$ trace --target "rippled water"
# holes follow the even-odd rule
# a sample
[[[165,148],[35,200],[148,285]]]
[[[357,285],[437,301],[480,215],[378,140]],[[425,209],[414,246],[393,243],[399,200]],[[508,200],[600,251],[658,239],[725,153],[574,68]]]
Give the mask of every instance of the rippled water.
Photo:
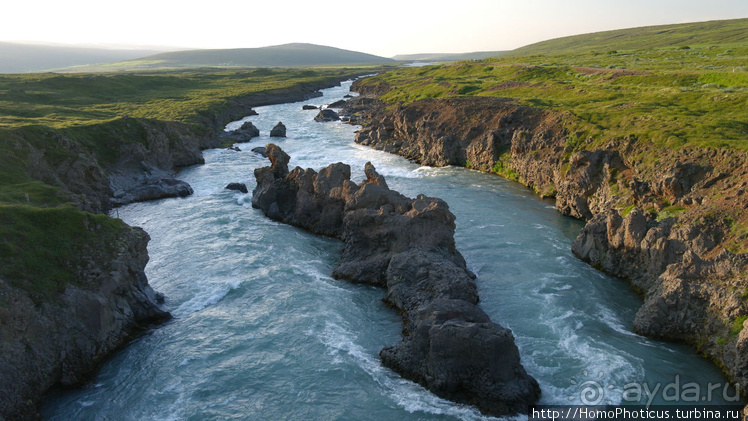
[[[129,224],[143,227],[151,236],[147,274],[153,287],[167,296],[166,306],[176,319],[133,342],[104,366],[94,381],[83,389],[55,394],[43,407],[44,418],[56,420],[247,420],[262,419],[418,420],[483,419],[477,411],[442,400],[380,365],[378,350],[400,340],[401,319],[381,302],[383,290],[330,278],[343,244],[268,220],[248,203],[251,196],[223,189],[229,182],[240,181],[254,188],[253,169],[269,163],[248,149],[269,143],[268,131],[280,120],[288,127],[288,139],[272,139],[291,155],[291,164],[318,169],[339,160],[352,165],[354,182],[362,180],[364,163],[371,160],[392,188],[412,197],[420,193],[445,199],[457,217],[456,243],[477,276],[482,308],[497,322],[514,330],[526,370],[538,379],[543,391],[541,403],[622,402],[622,393],[636,383],[654,389],[677,381],[680,388],[691,381],[702,388],[726,381],[717,369],[685,347],[649,340],[631,332],[633,317],[641,302],[626,282],[604,276],[572,256],[569,246],[583,224],[558,214],[549,201],[542,201],[524,187],[494,176],[460,168],[427,168],[353,143],[355,125],[313,122],[316,111],[301,111],[302,103],[327,104],[345,96],[350,83],[324,91],[325,96],[307,102],[260,107],[258,116],[247,117],[263,132],[261,137],[240,146],[244,151],[205,150],[206,164],[185,169],[178,176],[191,184],[196,192],[192,197],[133,204],[118,209],[118,215]],[[713,402],[720,402],[720,393],[714,391]]]

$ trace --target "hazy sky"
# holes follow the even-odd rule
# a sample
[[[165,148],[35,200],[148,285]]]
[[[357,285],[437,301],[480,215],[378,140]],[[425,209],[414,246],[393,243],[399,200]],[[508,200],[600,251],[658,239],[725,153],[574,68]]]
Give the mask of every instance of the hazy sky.
[[[162,45],[196,48],[229,48],[258,47],[295,42],[305,42],[331,46],[390,57],[397,54],[436,52],[460,52],[510,49],[550,38],[589,32],[638,26],[748,17],[748,0],[391,0],[345,1],[295,0],[216,0],[208,1],[135,0],[7,0],[0,8],[0,41],[41,41],[63,43],[111,43],[133,45]]]

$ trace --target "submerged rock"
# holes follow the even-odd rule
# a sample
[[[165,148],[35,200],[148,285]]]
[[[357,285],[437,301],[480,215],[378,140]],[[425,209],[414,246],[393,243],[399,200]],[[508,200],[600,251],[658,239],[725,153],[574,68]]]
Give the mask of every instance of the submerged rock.
[[[302,108],[302,110],[317,110],[318,108],[317,106],[311,105],[303,105]]]
[[[251,203],[269,217],[316,233],[341,239],[346,243],[340,261],[333,273],[334,277],[388,288],[384,301],[400,310],[404,325],[403,342],[380,351],[383,364],[445,398],[475,406],[487,414],[498,416],[523,412],[540,397],[539,385],[524,369],[511,331],[495,323],[477,306],[478,296],[473,273],[469,271],[454,242],[455,217],[444,200],[420,195],[414,200],[390,189],[385,180],[369,162],[365,168],[366,179],[358,184],[352,183],[350,166],[342,163],[335,163],[317,172],[311,169],[287,168],[290,157],[276,145],[268,144],[266,150],[272,166],[255,169],[256,184]]]
[[[286,126],[281,122],[279,122],[270,132],[270,137],[286,137]]]
[[[266,152],[265,151],[265,147],[256,147],[251,150],[251,151],[260,155],[266,158],[267,158]]]

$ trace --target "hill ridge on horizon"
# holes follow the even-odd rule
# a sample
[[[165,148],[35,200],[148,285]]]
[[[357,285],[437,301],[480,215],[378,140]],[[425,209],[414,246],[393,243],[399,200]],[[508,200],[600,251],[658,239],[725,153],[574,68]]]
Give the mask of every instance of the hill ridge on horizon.
[[[531,55],[558,55],[584,53],[589,53],[593,48],[603,53],[609,50],[635,50],[672,47],[674,46],[687,47],[710,44],[721,45],[744,43],[748,42],[748,17],[724,20],[713,20],[672,24],[653,25],[601,31],[560,37],[546,40],[520,47],[502,54],[503,57],[517,57]]]
[[[272,67],[318,65],[383,63],[394,62],[392,59],[361,52],[334,47],[308,43],[297,42],[261,47],[218,49],[206,49],[165,52],[144,57],[131,61],[152,61],[162,67],[226,66],[233,67]]]
[[[474,59],[480,60],[495,57],[517,57],[535,55],[563,55],[596,52],[603,53],[615,50],[633,50],[714,45],[726,46],[748,42],[748,17],[733,19],[646,26],[609,30],[554,38],[520,47],[509,51],[479,51],[467,53],[423,53],[395,55],[391,58],[335,47],[303,42],[296,42],[260,47],[176,50],[161,52],[152,50],[95,48],[91,47],[19,43],[0,41],[0,73],[20,73],[50,71],[65,72],[91,72],[135,70],[151,70],[208,67],[284,67],[340,65],[386,64],[401,61],[458,61]]]

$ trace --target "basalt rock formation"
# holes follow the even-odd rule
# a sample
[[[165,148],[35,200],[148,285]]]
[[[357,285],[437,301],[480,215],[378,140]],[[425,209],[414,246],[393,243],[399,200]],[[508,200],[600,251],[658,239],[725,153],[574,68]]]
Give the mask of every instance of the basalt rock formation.
[[[286,126],[281,122],[278,123],[278,124],[271,129],[269,136],[272,137],[286,137]]]
[[[260,136],[260,130],[250,121],[244,123],[237,129],[229,131],[222,133],[222,137],[230,140],[234,142],[249,142],[252,138]]]
[[[46,390],[56,384],[74,386],[86,381],[108,355],[128,342],[136,334],[154,324],[168,320],[171,316],[157,307],[158,296],[148,284],[144,270],[148,257],[146,247],[149,237],[142,229],[124,226],[116,237],[103,239],[100,245],[90,245],[76,260],[83,263],[75,269],[79,285],[70,285],[52,301],[36,302],[26,291],[0,278],[0,379],[0,419],[11,420],[38,419],[37,406]]]
[[[579,257],[607,273],[628,279],[645,300],[634,321],[634,331],[645,335],[690,343],[717,362],[743,391],[748,390],[748,306],[745,298],[748,293],[748,216],[745,193],[748,188],[748,153],[742,151],[692,148],[660,149],[654,158],[646,143],[633,138],[615,139],[603,147],[590,147],[588,141],[570,141],[577,135],[567,132],[563,120],[574,117],[560,112],[524,106],[506,98],[472,97],[420,100],[407,105],[388,105],[376,99],[391,88],[384,84],[360,87],[352,86],[363,95],[349,101],[342,112],[363,123],[355,141],[374,148],[401,155],[427,166],[457,165],[502,175],[531,187],[541,196],[554,197],[560,213],[588,221],[571,248]]]
[[[455,218],[444,201],[420,195],[413,200],[389,189],[384,179],[369,162],[365,169],[366,179],[356,185],[352,180],[350,166],[340,163],[333,164],[317,172],[311,169],[288,169],[289,156],[274,144],[268,144],[265,149],[272,166],[255,169],[257,186],[253,192],[252,205],[260,209],[269,217],[316,233],[341,239],[345,244],[340,261],[333,273],[334,277],[388,288],[384,301],[400,310],[404,324],[403,342],[379,352],[383,363],[407,378],[420,383],[439,396],[459,402],[474,405],[486,414],[501,415],[523,412],[538,399],[540,392],[537,382],[524,371],[511,331],[495,323],[477,306],[478,296],[474,280],[454,242]]]

